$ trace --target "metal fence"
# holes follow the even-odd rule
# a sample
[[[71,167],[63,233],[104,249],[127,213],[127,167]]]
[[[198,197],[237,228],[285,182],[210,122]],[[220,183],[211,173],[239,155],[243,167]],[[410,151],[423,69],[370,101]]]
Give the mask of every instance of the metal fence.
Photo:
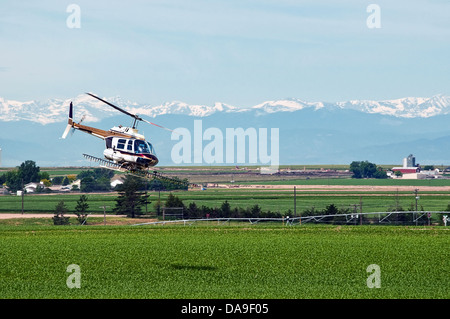
[[[147,225],[181,224],[188,225],[192,225],[198,222],[215,222],[219,225],[229,223],[233,221],[238,222],[247,222],[251,224],[255,224],[265,222],[280,222],[287,226],[292,226],[310,223],[339,224],[357,225],[370,224],[414,225],[429,225],[442,224],[446,225],[447,216],[450,212],[442,211],[397,211],[395,212],[381,212],[359,213],[350,213],[327,215],[296,216],[292,217],[287,216],[279,218],[259,218],[255,217],[247,218],[209,218],[189,219],[167,220],[134,224],[134,226]]]

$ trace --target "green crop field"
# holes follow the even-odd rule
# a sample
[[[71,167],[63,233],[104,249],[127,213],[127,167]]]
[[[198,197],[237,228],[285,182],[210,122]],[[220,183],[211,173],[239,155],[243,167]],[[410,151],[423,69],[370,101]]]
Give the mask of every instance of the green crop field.
[[[57,194],[53,195],[28,195],[24,196],[24,213],[52,213],[59,201],[63,200],[70,211],[74,211],[77,201],[80,197],[80,194]],[[114,200],[117,196],[117,194],[111,193],[109,194],[88,194],[90,208],[89,213],[103,213],[103,208],[100,206],[111,206],[110,211],[115,204]],[[8,195],[10,196],[0,196],[0,213],[21,213],[22,209],[22,200],[21,196]]]
[[[449,230],[442,225],[441,214],[433,214],[430,221],[433,226],[323,225],[308,223],[288,227],[281,223],[211,222],[197,222],[190,226],[172,224],[131,226],[143,220],[108,217],[108,226],[103,226],[103,218],[91,216],[87,225],[79,226],[73,217],[69,226],[54,226],[51,218],[57,204],[62,199],[72,213],[81,193],[54,194],[28,195],[23,196],[23,213],[49,213],[48,218],[18,219],[0,219],[0,299],[34,298],[88,299],[97,298],[168,299],[265,299],[347,298],[351,299],[404,298],[448,299],[450,295],[449,277],[445,275],[449,267],[448,242]],[[225,200],[232,208],[247,208],[258,204],[262,211],[279,212],[283,215],[300,214],[305,210],[313,208],[319,211],[332,204],[341,209],[352,209],[366,213],[392,211],[396,206],[407,210],[416,204],[414,188],[419,188],[418,211],[444,211],[450,208],[450,193],[447,188],[448,180],[403,181],[397,180],[354,180],[346,178],[324,178],[318,179],[265,180],[251,183],[263,186],[251,186],[238,182],[244,187],[217,188],[209,187],[205,190],[173,191],[187,206],[194,201],[198,207],[220,207]],[[102,194],[88,193],[89,214],[103,213],[103,205],[108,206],[106,213],[112,214],[117,193],[112,192]],[[0,198],[0,214],[22,212],[22,197],[3,194]],[[366,281],[371,274],[366,268],[374,264],[380,267],[381,288],[369,288]],[[81,288],[68,288],[67,280],[71,274],[67,269],[71,265],[80,266]],[[160,199],[163,204],[170,192],[149,192],[151,204],[142,210],[150,215],[155,213],[154,204]],[[49,171],[50,176],[74,172],[69,168]],[[293,185],[299,185],[294,200]]]
[[[261,225],[244,225],[238,226],[199,225],[195,226],[29,226],[0,226],[0,298],[173,298],[275,298],[279,299],[328,298],[450,298],[450,277],[446,275],[450,266],[448,253],[449,233],[445,227],[340,226],[320,226],[314,225],[290,227],[269,224]],[[372,273],[367,271],[368,265],[379,265],[380,288],[369,288],[367,282]],[[69,288],[67,282],[72,273],[66,269],[73,264],[79,266],[79,288]]]
[[[382,212],[391,211],[397,205],[405,210],[415,206],[415,198],[412,192],[367,192],[320,191],[309,190],[305,191],[298,191],[296,195],[296,211],[300,213],[305,210],[313,207],[318,210],[324,209],[327,205],[334,204],[340,208],[353,208],[362,202],[362,212]],[[294,195],[293,190],[261,189],[211,189],[204,191],[178,191],[173,193],[181,199],[186,206],[191,202],[195,202],[199,208],[203,205],[207,207],[220,207],[224,201],[229,201],[231,208],[238,207],[246,208],[258,204],[264,212],[268,210],[284,214],[290,211],[294,212]],[[24,213],[52,213],[60,200],[64,201],[70,211],[73,211],[80,194],[56,194],[52,195],[25,195],[24,200]],[[418,206],[418,210],[441,211],[448,209],[450,202],[450,193],[441,191],[421,192]],[[89,213],[103,213],[103,206],[108,206],[107,213],[112,213],[115,203],[116,193],[96,194],[88,194]],[[20,213],[22,209],[22,197],[10,195],[8,196],[0,196],[0,213]],[[151,202],[145,210],[150,214],[155,212],[154,204],[160,199],[163,204],[170,192],[149,192]]]

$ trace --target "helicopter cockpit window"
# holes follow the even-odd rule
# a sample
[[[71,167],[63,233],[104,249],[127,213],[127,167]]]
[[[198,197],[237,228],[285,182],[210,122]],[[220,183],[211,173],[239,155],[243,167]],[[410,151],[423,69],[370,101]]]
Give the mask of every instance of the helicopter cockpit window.
[[[155,154],[154,149],[151,143],[147,142],[149,149],[151,154]]]
[[[128,151],[132,151],[133,143],[133,141],[132,140],[128,140],[127,149]]]
[[[125,149],[126,140],[124,139],[119,139],[117,144],[117,148],[120,149]]]
[[[150,151],[146,142],[141,140],[135,140],[135,153],[143,154],[144,153],[150,153]]]

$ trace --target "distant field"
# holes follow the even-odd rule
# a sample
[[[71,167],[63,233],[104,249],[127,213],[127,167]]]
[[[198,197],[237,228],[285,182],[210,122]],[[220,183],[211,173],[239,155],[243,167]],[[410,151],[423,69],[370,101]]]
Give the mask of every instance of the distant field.
[[[271,225],[247,225],[243,226],[111,226],[0,226],[0,299],[65,298],[154,298],[158,299],[233,298],[251,299],[362,298],[406,298],[449,299],[450,293],[449,259],[442,247],[448,246],[449,232],[443,227],[336,226],[315,226],[287,227]],[[66,282],[72,272],[67,272],[67,267],[73,264],[80,266],[80,288],[69,289]],[[367,267],[373,264],[379,265],[381,288],[368,288],[367,281],[372,272],[367,272]]]
[[[256,184],[256,183],[264,185],[350,185],[383,186],[450,186],[450,179],[429,179],[425,180],[401,179],[365,179],[343,178],[334,178],[310,179],[306,179],[292,179],[278,180],[259,182],[240,182],[240,184]]]

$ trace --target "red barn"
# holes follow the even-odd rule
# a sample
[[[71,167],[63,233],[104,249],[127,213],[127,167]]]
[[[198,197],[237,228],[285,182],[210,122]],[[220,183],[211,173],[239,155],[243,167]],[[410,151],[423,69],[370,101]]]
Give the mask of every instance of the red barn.
[[[396,167],[392,168],[392,172],[399,171],[404,174],[412,173],[416,173],[420,172],[420,168],[418,167]]]

